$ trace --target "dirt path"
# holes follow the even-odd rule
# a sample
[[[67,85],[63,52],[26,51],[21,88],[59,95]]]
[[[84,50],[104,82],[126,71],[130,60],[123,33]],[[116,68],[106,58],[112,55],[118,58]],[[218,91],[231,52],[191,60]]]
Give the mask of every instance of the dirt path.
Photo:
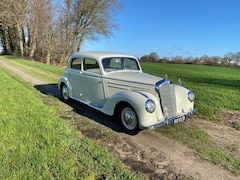
[[[35,85],[40,84],[44,84],[47,83],[43,81],[30,75],[19,69],[15,67],[11,66],[3,61],[1,59],[0,61],[0,65],[10,70],[21,77],[23,79],[27,82],[32,84]]]
[[[229,179],[233,180],[236,179],[240,179],[228,171],[201,159],[195,155],[195,152],[179,142],[173,140],[161,135],[153,130],[145,130],[134,136],[130,136],[122,132],[117,123],[110,122],[111,118],[108,117],[94,110],[76,102],[70,104],[66,104],[59,101],[60,105],[64,111],[60,116],[68,120],[74,120],[76,126],[78,127],[78,122],[83,123],[87,121],[90,121],[94,123],[95,129],[106,128],[112,133],[111,138],[105,138],[95,132],[84,129],[79,126],[79,128],[84,135],[88,137],[102,140],[107,147],[118,155],[124,164],[136,172],[141,172],[147,175],[151,179],[201,179],[205,180],[212,179],[210,180]],[[208,122],[204,121],[197,125],[204,129],[205,127],[207,132],[221,142],[224,143],[231,140],[231,143],[240,143],[239,132],[236,133],[226,126],[222,125],[216,128],[216,124],[212,124]],[[0,66],[9,69],[21,77],[26,81],[33,84],[40,91],[47,94],[54,94],[54,96],[59,97],[59,93],[55,86],[36,78],[17,68],[9,65],[4,61],[0,60]],[[224,130],[224,136],[223,138],[222,130]]]

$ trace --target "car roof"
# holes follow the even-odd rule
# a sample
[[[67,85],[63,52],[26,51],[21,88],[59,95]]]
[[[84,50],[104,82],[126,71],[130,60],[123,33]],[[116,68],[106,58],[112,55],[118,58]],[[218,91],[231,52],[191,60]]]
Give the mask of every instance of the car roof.
[[[77,52],[71,55],[74,56],[78,56],[91,58],[98,59],[98,60],[103,58],[110,57],[120,57],[125,56],[123,57],[135,58],[135,59],[137,58],[131,55],[120,53],[108,52],[92,51],[80,51],[82,52]]]

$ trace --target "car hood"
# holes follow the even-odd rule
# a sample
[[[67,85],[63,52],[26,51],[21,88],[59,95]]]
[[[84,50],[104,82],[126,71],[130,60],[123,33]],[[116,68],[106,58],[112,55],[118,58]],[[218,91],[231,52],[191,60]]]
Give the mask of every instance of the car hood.
[[[119,80],[123,81],[127,81],[133,83],[139,83],[149,85],[154,85],[159,81],[163,79],[163,78],[152,75],[146,73],[140,72],[129,72],[123,71],[121,72],[116,72],[110,73],[106,75],[107,78]]]

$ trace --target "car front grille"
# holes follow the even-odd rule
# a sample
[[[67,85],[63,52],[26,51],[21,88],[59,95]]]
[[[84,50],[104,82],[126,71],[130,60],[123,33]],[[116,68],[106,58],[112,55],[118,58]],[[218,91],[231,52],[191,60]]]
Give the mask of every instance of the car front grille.
[[[159,90],[160,101],[162,108],[164,114],[166,118],[171,118],[175,116],[176,116],[176,100],[175,96],[174,85],[172,84],[166,83],[164,83],[160,85]]]

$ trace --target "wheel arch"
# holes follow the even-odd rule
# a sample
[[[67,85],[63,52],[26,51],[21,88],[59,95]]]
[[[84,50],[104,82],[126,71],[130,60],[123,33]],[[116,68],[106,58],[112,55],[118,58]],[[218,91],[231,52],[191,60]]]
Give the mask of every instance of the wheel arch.
[[[72,87],[70,82],[67,77],[61,77],[58,83],[58,88],[60,91],[64,84],[67,86],[69,93],[69,97],[71,98],[73,96],[72,91]]]
[[[102,109],[103,113],[110,115],[114,115],[117,111],[118,108],[124,105],[129,105],[134,108],[137,114],[137,112],[143,102],[145,101],[146,97],[142,96],[140,93],[131,91],[121,91],[123,92],[119,92],[108,98],[104,105]],[[138,103],[136,102],[137,100],[138,98]]]
[[[131,107],[131,109],[132,107],[134,111],[135,111],[134,107],[128,102],[124,101],[119,101],[115,106],[113,115],[116,116],[120,113],[121,109],[127,106]]]

